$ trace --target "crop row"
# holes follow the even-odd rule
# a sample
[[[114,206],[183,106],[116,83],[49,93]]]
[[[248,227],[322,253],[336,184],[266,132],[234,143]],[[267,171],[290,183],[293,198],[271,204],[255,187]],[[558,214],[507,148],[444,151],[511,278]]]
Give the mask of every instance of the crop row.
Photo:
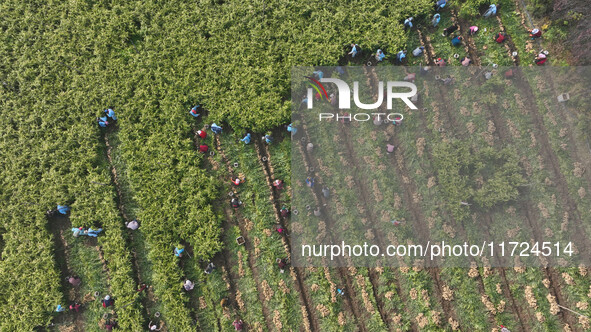
[[[51,253],[52,247],[44,213],[58,204],[67,204],[72,207],[71,220],[72,226],[103,227],[104,233],[98,240],[100,253],[93,248],[86,249],[82,243],[76,243],[68,247],[69,252],[85,253],[89,261],[88,267],[75,263],[76,257],[69,257],[68,269],[85,277],[84,291],[108,292],[122,304],[134,301],[137,296],[133,282],[130,256],[125,244],[123,225],[115,204],[114,187],[95,184],[110,182],[109,169],[104,157],[101,135],[89,112],[73,112],[73,105],[88,105],[88,100],[82,95],[61,94],[62,86],[50,83],[54,81],[73,84],[77,79],[76,75],[56,67],[48,68],[39,60],[29,58],[27,64],[29,75],[39,74],[20,86],[20,92],[5,96],[3,110],[7,110],[3,117],[7,122],[2,133],[6,155],[3,159],[4,179],[3,192],[6,196],[6,207],[3,211],[7,243],[16,248],[22,247],[17,257],[11,254],[13,248],[7,250],[5,270],[23,273],[19,278],[6,279],[15,283],[3,289],[11,290],[13,301],[22,303],[24,309],[31,310],[30,316],[11,309],[6,311],[5,327],[11,329],[27,329],[37,325],[48,325],[49,314],[57,304],[65,305],[64,298],[57,294],[59,282],[65,275],[57,276],[54,261],[50,258],[64,259],[64,252]],[[139,308],[135,305],[130,305],[124,310],[117,310],[121,326],[132,329],[139,328]],[[46,291],[38,291],[44,299],[36,299],[34,305],[25,284],[35,284],[36,278]],[[102,254],[109,276],[93,271],[91,262],[98,260]],[[95,315],[88,322],[96,323],[101,317],[100,303],[96,301],[86,305]],[[28,263],[38,262],[37,274],[24,273],[16,262]],[[40,118],[31,112],[19,112],[32,106],[53,113],[51,117]],[[66,240],[54,238],[54,241],[83,242],[73,239],[67,227],[63,236]],[[27,245],[27,239],[39,239]],[[26,251],[35,256],[26,258]],[[98,328],[95,323],[89,329]],[[104,287],[107,277],[109,286]],[[19,258],[13,262],[9,257]],[[21,241],[19,246],[13,241]],[[99,107],[95,104],[88,107]]]

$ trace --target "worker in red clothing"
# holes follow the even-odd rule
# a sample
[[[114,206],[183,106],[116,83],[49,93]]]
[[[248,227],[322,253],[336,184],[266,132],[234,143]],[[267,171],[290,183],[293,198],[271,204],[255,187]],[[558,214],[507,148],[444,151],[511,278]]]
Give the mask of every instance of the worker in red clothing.
[[[199,147],[199,152],[203,153],[207,153],[209,148],[208,149],[208,145],[205,144],[201,144]]]
[[[106,295],[103,300],[101,300],[103,307],[108,307],[114,305],[114,300],[108,295]]]
[[[69,308],[71,311],[75,311],[77,313],[79,312],[79,308],[82,306],[78,303],[74,303],[69,306]]]
[[[529,34],[530,37],[533,41],[533,39],[541,37],[542,33],[541,29],[535,28],[531,30],[530,29]]]
[[[105,323],[104,327],[106,331],[111,331],[115,328],[119,326],[118,325],[116,321],[109,320],[109,321]]]
[[[285,271],[285,267],[287,266],[287,262],[285,258],[281,259],[277,258],[276,261],[279,267],[281,273],[284,273]]]
[[[239,186],[240,184],[243,180],[242,180],[238,177],[232,177],[231,180],[232,184],[236,185],[234,186]]]
[[[502,32],[500,32],[495,35],[495,41],[498,43],[503,43],[505,41],[506,37],[506,35]]]
[[[545,64],[547,60],[547,57],[545,53],[544,52],[540,52],[538,55],[534,60],[536,65],[541,66]]]
[[[197,133],[201,139],[205,139],[207,136],[207,135],[205,130],[198,130]]]
[[[278,179],[273,182],[273,186],[279,190],[283,189],[283,182],[280,180]]]
[[[243,321],[241,319],[237,319],[232,323],[236,331],[241,331],[243,328]]]

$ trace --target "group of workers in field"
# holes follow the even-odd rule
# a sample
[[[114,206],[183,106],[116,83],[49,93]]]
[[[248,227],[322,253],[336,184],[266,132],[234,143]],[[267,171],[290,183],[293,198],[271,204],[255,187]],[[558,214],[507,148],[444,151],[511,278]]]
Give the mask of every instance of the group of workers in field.
[[[233,187],[238,187],[245,183],[245,176],[230,176],[230,182]],[[233,193],[230,201],[230,205],[235,211],[242,206],[243,202]],[[276,262],[281,273],[283,274],[288,263],[287,258],[277,258]],[[185,252],[184,245],[180,244],[174,248],[174,255],[181,258]],[[252,144],[252,133],[246,133],[244,137],[238,141],[246,145]],[[243,330],[244,322],[238,318],[232,322],[233,327],[238,331]],[[192,290],[194,286],[193,282],[188,279],[182,284],[182,288],[187,292]],[[277,190],[281,190],[285,187],[282,180],[277,179],[272,182],[272,186]],[[209,127],[214,134],[222,134],[222,127],[214,123]],[[273,144],[273,139],[270,133],[266,133],[262,138],[263,142],[269,144]],[[192,116],[196,118],[200,116],[199,111],[199,106],[195,106],[189,111]],[[207,137],[206,128],[197,131],[197,134],[202,141]],[[210,262],[204,270],[206,274],[212,273],[215,268],[214,264]],[[289,210],[284,206],[280,211],[281,217],[286,218],[289,214]],[[199,151],[204,153],[208,151],[208,146],[204,143],[199,143]],[[287,126],[287,131],[294,135],[297,131],[296,127],[291,124]],[[282,226],[277,225],[275,229],[280,235],[285,235],[286,231]],[[220,305],[224,306],[228,304],[228,299],[223,299]],[[322,72],[315,73],[316,76],[323,76]]]
[[[55,311],[57,313],[62,313],[68,310],[72,313],[78,314],[82,308],[82,304],[78,302],[74,302],[67,307],[57,304]],[[74,288],[79,288],[82,282],[80,277],[74,275],[66,277],[66,281]],[[98,324],[108,331],[111,331],[112,329],[117,327],[117,321],[113,319],[110,319]],[[105,308],[111,307],[115,305],[115,300],[109,295],[105,295],[101,300],[101,305]]]
[[[102,228],[94,229],[91,227],[75,227],[71,229],[73,237],[77,238],[82,236],[97,237],[103,230]],[[48,210],[46,214],[48,218],[63,218],[68,217],[71,210],[70,206],[59,204],[56,209]],[[78,302],[74,302],[67,306],[57,305],[55,309],[55,313],[61,313],[68,310],[72,313],[79,313],[84,304]],[[76,275],[72,275],[65,278],[65,280],[72,288],[78,288],[82,283],[82,279]],[[104,329],[110,331],[118,327],[117,321],[114,319],[109,319],[98,324]],[[105,295],[101,300],[101,305],[105,308],[114,306],[115,300],[109,295]],[[138,220],[134,220],[125,223],[126,227],[132,230],[136,230],[139,226]],[[147,288],[147,284],[142,284],[140,289],[136,290],[140,292]]]
[[[453,24],[443,29],[443,36],[451,36],[451,44],[456,47],[462,45],[463,41],[463,37],[455,32],[459,30],[458,24]],[[438,0],[435,4],[436,13],[432,17],[430,22],[433,27],[437,27],[441,20],[441,14],[438,12],[446,6],[448,0]],[[491,4],[483,14],[483,18],[489,18],[495,16],[499,8],[498,4]],[[360,55],[362,50],[358,44],[352,42],[348,55],[354,58]],[[540,51],[534,61],[536,65],[543,65],[547,59],[548,52],[544,51]],[[395,56],[395,62],[399,64],[403,63],[407,55],[407,50],[399,50]],[[405,30],[411,30],[414,26],[414,17],[409,17],[404,20],[403,25]],[[499,32],[494,35],[495,42],[502,43],[509,37],[503,32]],[[382,49],[378,49],[374,56],[376,61],[381,62],[387,57],[385,53]],[[528,31],[531,40],[542,36],[542,31],[537,28]],[[422,55],[425,49],[422,45],[412,51],[413,57],[418,57]],[[467,55],[460,59],[461,66],[467,66],[473,62]],[[474,36],[479,30],[478,26],[470,26],[468,33]],[[445,66],[446,62],[442,58],[437,58],[435,62],[437,66]]]
[[[99,127],[104,128],[112,126],[118,120],[113,108],[106,108],[97,119]],[[443,29],[443,35],[451,37],[451,45],[455,47],[461,46],[463,42],[463,37],[457,33],[459,26],[455,24]],[[103,231],[102,227],[97,229],[78,227],[72,229],[73,237],[85,236],[96,237]],[[431,19],[431,25],[436,28],[441,20],[440,12],[447,4],[447,0],[439,0],[434,3],[436,12]],[[67,216],[71,208],[65,205],[58,205],[56,210],[47,212],[49,216]],[[497,15],[498,6],[492,3],[482,16],[488,18]],[[349,54],[353,59],[362,53],[362,49],[358,44],[352,43]],[[287,258],[276,258],[280,273],[284,273],[288,263]],[[540,52],[534,61],[538,65],[543,65],[547,60],[547,52]],[[187,278],[180,287],[188,292],[194,289],[195,283]],[[395,56],[396,62],[402,64],[407,56],[407,50],[400,50]],[[214,122],[208,127],[214,135],[223,133],[223,128]],[[200,116],[201,105],[196,105],[189,110],[189,114],[196,119]],[[180,244],[175,246],[173,252],[175,256],[181,258],[185,252],[184,246]],[[114,306],[114,299],[107,295],[100,301],[104,307]],[[505,42],[508,36],[503,32],[499,32],[494,35],[495,42],[500,43]],[[403,24],[406,31],[414,28],[414,17],[408,17]],[[410,53],[415,57],[422,56],[425,51],[425,46],[418,46]],[[528,31],[530,38],[535,39],[541,37],[542,31],[536,28]],[[243,203],[236,197],[232,197],[230,202],[231,208],[238,209]],[[379,63],[385,59],[386,55],[382,49],[378,49],[375,54],[375,58]],[[68,277],[68,282],[75,287],[80,286],[80,277]],[[140,226],[136,219],[125,224],[128,229],[135,230]],[[252,133],[247,133],[240,141],[246,145],[252,143]],[[238,186],[244,182],[244,178],[231,177],[231,185]],[[243,330],[243,320],[237,319],[232,323],[236,330]],[[266,144],[273,144],[273,139],[270,132],[261,137]],[[297,127],[290,123],[286,129],[293,137],[297,132]],[[198,152],[205,153],[209,152],[209,146],[202,142],[198,148]],[[106,330],[111,330],[117,326],[116,321],[110,320],[105,325]],[[206,128],[197,131],[197,135],[202,140],[207,138]],[[462,66],[468,66],[473,62],[466,56],[460,59]],[[212,273],[215,268],[214,264],[210,262],[204,270],[206,274]],[[470,26],[468,32],[471,36],[477,34],[479,30],[478,26]],[[69,306],[70,311],[78,312],[82,304],[74,303]],[[312,188],[315,182],[314,177],[309,177],[304,181],[308,187]],[[272,185],[278,190],[283,189],[283,181],[275,180]],[[394,153],[395,146],[389,143],[386,146],[386,154]],[[438,66],[446,66],[445,60],[438,57],[434,63]],[[283,218],[289,216],[289,210],[283,206],[280,213]],[[160,331],[159,327],[150,321],[148,328],[152,331]],[[328,187],[323,187],[322,192],[324,197],[328,198],[330,192]],[[314,71],[314,76],[322,80],[324,74],[322,71]],[[285,234],[285,229],[281,226],[276,226],[277,233]],[[314,209],[314,216],[320,216],[321,212],[319,206]],[[58,304],[55,312],[62,312],[67,309]],[[394,120],[394,125],[401,125],[402,118]],[[341,296],[345,294],[343,289],[338,288],[338,292]],[[313,146],[308,148],[309,153],[313,150]],[[334,93],[330,99],[335,100]],[[502,326],[504,332],[509,330]]]

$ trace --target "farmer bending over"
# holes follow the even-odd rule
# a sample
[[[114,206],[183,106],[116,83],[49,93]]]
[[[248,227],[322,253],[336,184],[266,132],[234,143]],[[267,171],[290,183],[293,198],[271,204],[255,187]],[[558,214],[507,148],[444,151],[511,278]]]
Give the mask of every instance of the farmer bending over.
[[[203,271],[207,274],[211,274],[215,268],[215,266],[211,261],[207,266],[205,270]]]
[[[188,279],[186,279],[183,285],[184,290],[187,291],[191,291],[194,287],[194,283],[192,282]]]
[[[529,31],[529,35],[532,40],[537,38],[541,37],[542,33],[541,29],[535,28]]]
[[[444,29],[443,34],[446,35],[446,36],[451,34],[457,30],[458,30],[458,26],[454,24]]]
[[[273,182],[273,186],[279,190],[282,190],[283,188],[283,181],[282,181],[278,179]]]
[[[384,57],[385,59],[385,54],[383,53],[381,49],[378,49],[376,53],[375,57],[379,62],[383,61]]]
[[[440,14],[438,13],[436,13],[433,17],[431,22],[433,26],[433,27],[437,27],[441,19]]]
[[[101,117],[97,118],[98,124],[101,128],[106,128],[109,124],[109,123],[106,116]]]
[[[201,105],[197,105],[193,107],[192,107],[189,112],[190,115],[196,118],[200,116],[199,112],[198,114],[198,109],[200,106]]]
[[[492,16],[496,15],[497,11],[497,6],[495,4],[491,4],[487,10],[484,14],[484,18],[488,18]]]
[[[404,58],[406,58],[407,51],[406,50],[402,50],[397,53],[396,58],[399,63],[402,63]]]
[[[179,244],[176,248],[175,246],[174,252],[175,256],[180,258],[181,257],[182,257],[184,250],[185,252],[184,246],[180,245]]]
[[[319,79],[322,79],[324,74],[323,73],[322,71],[318,70],[319,71],[315,71],[314,70],[313,75]]]
[[[535,64],[539,66],[540,66],[544,65],[547,60],[547,55],[542,52],[541,51],[535,59]]]
[[[233,199],[232,197],[231,203],[230,201],[231,207],[236,209],[240,207],[242,204],[242,202],[238,200],[238,199],[234,197]]]
[[[231,180],[232,184],[236,185],[234,186],[239,186],[242,180],[238,177],[232,177]]]
[[[352,43],[351,46],[351,51],[347,54],[349,55],[353,56],[351,57],[353,58],[359,53],[361,49],[360,48],[357,44]]]
[[[249,133],[247,133],[245,137],[240,140],[241,141],[245,143],[245,144],[249,144],[251,141],[251,134]]]
[[[289,210],[284,206],[283,206],[280,211],[281,217],[286,218],[289,214]]]
[[[285,258],[281,259],[277,258],[276,261],[279,267],[281,273],[284,273],[285,267],[287,266],[287,262]]]
[[[117,119],[117,118],[114,111],[112,109],[108,108],[103,111],[108,119],[109,120],[116,121]]]
[[[291,133],[292,135],[292,136],[296,134],[297,130],[297,128],[292,125],[294,124],[290,123],[287,128],[287,131]]]
[[[211,125],[211,129],[213,133],[217,134],[221,134],[222,132],[222,127],[218,126],[218,125],[214,123]]]
[[[106,295],[104,298],[104,299],[101,300],[102,306],[106,308],[107,307],[114,305],[114,299],[111,298],[110,295]]]
[[[387,154],[390,154],[394,152],[395,146],[391,144],[387,144],[386,146],[386,150]]]
[[[135,219],[130,222],[126,223],[126,227],[132,230],[137,230],[139,226],[139,224],[137,220]]]
[[[243,321],[239,319],[237,319],[232,323],[236,331],[242,331],[243,327]]]
[[[404,22],[405,31],[412,28],[413,26],[413,22],[412,24],[413,18],[414,17],[411,17],[407,18]]]
[[[415,57],[418,57],[422,55],[424,51],[425,47],[423,46],[419,46],[421,47],[418,47],[412,51],[412,55]]]

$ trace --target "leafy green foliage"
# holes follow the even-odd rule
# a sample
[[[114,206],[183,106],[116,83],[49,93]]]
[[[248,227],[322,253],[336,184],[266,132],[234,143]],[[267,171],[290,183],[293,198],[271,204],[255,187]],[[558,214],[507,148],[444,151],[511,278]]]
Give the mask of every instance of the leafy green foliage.
[[[433,149],[439,182],[446,194],[448,207],[458,220],[465,220],[469,215],[470,210],[458,203],[472,201],[482,208],[488,209],[496,205],[515,199],[519,194],[518,188],[525,183],[516,153],[509,148],[497,149],[490,147],[476,149],[467,142],[455,140],[450,143],[441,142],[435,145]]]
[[[541,17],[550,13],[552,10],[554,4],[554,0],[528,0],[527,3],[527,8],[533,15],[537,17]]]

